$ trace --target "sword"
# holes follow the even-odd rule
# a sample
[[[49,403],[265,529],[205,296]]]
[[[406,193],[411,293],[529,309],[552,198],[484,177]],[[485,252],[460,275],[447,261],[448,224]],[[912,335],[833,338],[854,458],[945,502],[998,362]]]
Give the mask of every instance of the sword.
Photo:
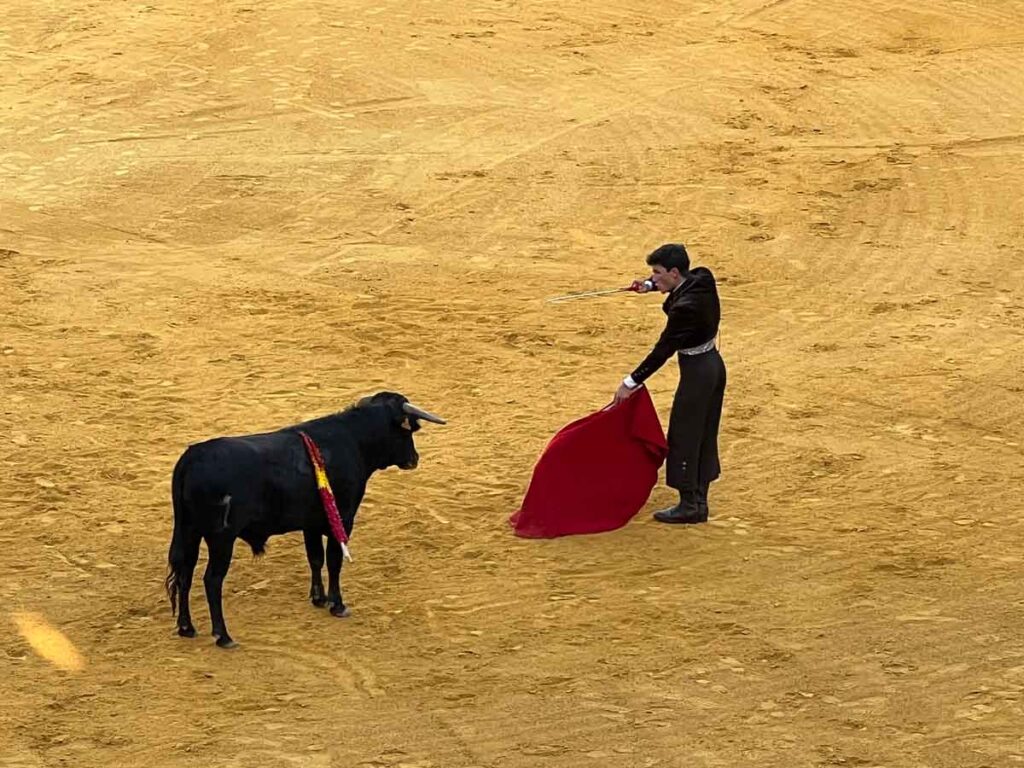
[[[632,291],[630,287],[621,288],[572,293],[547,299],[548,303],[555,303],[584,298],[608,295],[618,293]]]

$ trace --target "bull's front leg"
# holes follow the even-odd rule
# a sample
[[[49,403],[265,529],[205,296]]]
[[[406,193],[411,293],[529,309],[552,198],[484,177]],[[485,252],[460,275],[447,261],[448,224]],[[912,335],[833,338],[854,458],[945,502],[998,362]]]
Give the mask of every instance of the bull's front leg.
[[[340,585],[340,576],[343,559],[343,552],[341,546],[333,536],[328,536],[326,555],[327,556],[328,586],[327,602],[330,607],[330,611],[333,616],[342,618],[347,617],[350,613],[349,609],[344,605]]]
[[[311,572],[311,585],[309,595],[312,604],[317,607],[323,607],[326,603],[321,573],[324,563],[324,551],[322,534],[318,531],[304,530],[303,532],[306,552]]]

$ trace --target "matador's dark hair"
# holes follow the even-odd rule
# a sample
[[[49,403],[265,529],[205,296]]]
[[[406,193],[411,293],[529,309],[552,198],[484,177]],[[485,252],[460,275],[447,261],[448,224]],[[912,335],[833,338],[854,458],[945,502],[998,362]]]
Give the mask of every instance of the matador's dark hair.
[[[665,244],[652,251],[646,258],[647,265],[651,266],[660,265],[667,271],[675,268],[681,273],[685,273],[689,270],[690,262],[685,246],[681,244]]]

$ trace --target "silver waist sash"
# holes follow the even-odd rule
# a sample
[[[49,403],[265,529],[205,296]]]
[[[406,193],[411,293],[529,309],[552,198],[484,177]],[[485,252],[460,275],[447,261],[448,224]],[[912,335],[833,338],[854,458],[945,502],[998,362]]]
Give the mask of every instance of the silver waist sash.
[[[690,356],[702,354],[711,351],[715,348],[715,340],[713,337],[711,340],[703,344],[690,348],[678,350],[678,354],[682,356]]]

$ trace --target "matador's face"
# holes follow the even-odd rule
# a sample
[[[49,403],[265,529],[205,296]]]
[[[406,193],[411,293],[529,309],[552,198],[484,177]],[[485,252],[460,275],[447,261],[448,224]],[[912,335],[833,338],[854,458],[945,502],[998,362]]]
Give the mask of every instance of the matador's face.
[[[666,270],[662,265],[653,265],[651,279],[654,283],[658,291],[662,293],[668,293],[678,286],[683,278],[677,269]]]

